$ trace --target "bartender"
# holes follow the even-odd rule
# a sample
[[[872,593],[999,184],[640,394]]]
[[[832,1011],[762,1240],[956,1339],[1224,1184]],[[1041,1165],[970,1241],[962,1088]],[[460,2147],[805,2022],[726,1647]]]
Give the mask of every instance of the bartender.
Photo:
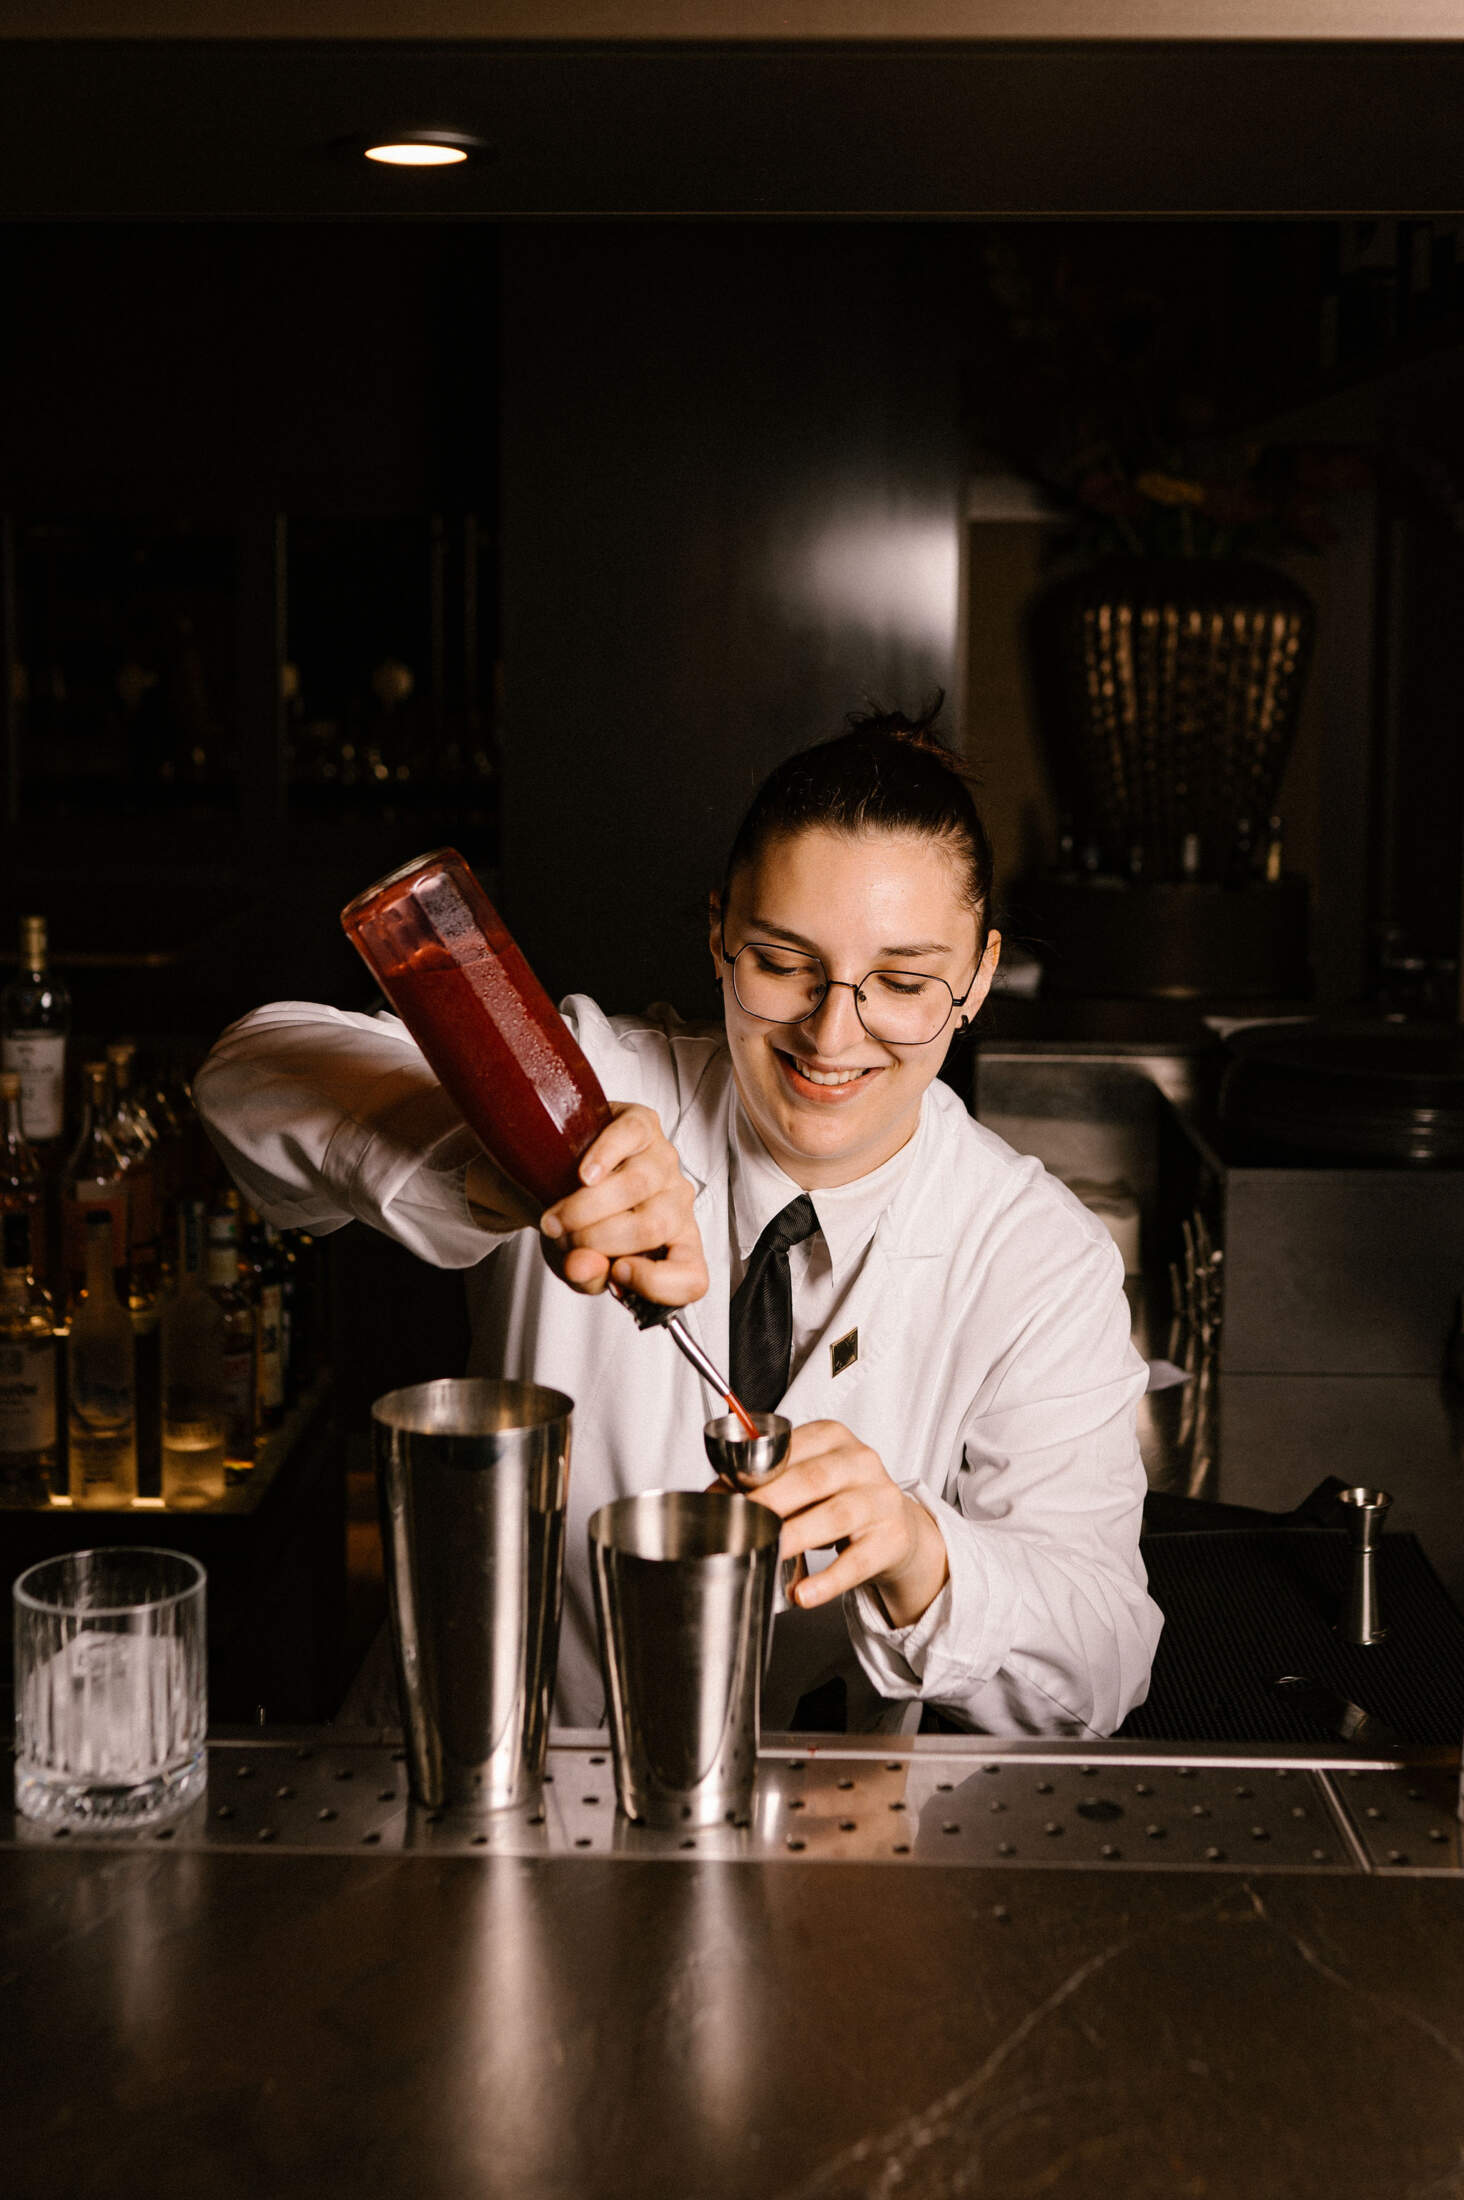
[[[542,1213],[496,1167],[461,1120],[400,1020],[289,1002],[263,1008],[226,1030],[195,1081],[203,1121],[241,1188],[274,1223],[323,1233],[359,1218],[438,1265],[470,1269],[472,1371],[544,1383],[572,1396],[575,1418],[556,1720],[584,1728],[604,1718],[586,1550],[587,1517],[606,1500],[645,1488],[705,1486],[702,1422],[721,1408],[662,1338],[640,1332],[606,1293],[608,1281],[679,1308],[747,1404],[779,1410],[795,1423],[787,1468],[757,1495],[782,1517],[781,1555],[807,1554],[812,1569],[778,1619],[763,1705],[768,1726],[787,1724],[805,1694],[841,1682],[851,1730],[909,1731],[929,1705],[965,1728],[996,1734],[1109,1734],[1144,1696],[1160,1624],[1137,1548],[1144,1484],[1134,1419],[1145,1371],[1132,1347],[1119,1257],[1106,1232],[1064,1187],[977,1123],[937,1072],[990,990],[1001,942],[989,923],[993,858],[973,796],[928,716],[873,715],[777,766],[752,801],[711,904],[710,953],[724,1008],[720,1027],[691,1026],[667,1009],[622,1018],[572,995],[563,1011],[615,1114],[581,1160],[579,1188]]]

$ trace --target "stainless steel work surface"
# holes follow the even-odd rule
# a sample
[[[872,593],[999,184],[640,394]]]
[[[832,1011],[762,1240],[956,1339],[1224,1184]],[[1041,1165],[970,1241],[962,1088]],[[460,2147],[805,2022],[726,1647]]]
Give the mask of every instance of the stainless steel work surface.
[[[59,1835],[5,1815],[0,1842],[46,1845],[355,1851],[365,1849],[422,1857],[459,1854],[910,1866],[1275,1872],[1454,1871],[1460,1868],[1457,1765],[1434,1756],[1399,1765],[1346,1763],[1300,1752],[1190,1752],[1098,1743],[1080,1757],[1068,1746],[952,1741],[799,1743],[788,1737],[761,1753],[752,1824],[676,1833],[629,1824],[616,1812],[613,1765],[603,1739],[562,1740],[551,1749],[541,1798],[522,1807],[480,1814],[422,1810],[409,1799],[404,1754],[398,1746],[312,1738],[216,1741],[210,1747],[208,1796],[172,1825],[140,1834]]]

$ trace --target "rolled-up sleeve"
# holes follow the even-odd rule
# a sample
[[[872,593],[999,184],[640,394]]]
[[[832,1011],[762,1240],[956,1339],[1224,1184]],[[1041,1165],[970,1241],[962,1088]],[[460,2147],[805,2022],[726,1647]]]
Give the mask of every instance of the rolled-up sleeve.
[[[319,1004],[283,1002],[257,1010],[226,1029],[195,1077],[195,1099],[206,1131],[235,1181],[265,1217],[279,1226],[325,1234],[356,1218],[383,1231],[435,1266],[464,1267],[478,1262],[499,1242],[472,1220],[464,1180],[477,1144],[399,1019],[337,1010]]]

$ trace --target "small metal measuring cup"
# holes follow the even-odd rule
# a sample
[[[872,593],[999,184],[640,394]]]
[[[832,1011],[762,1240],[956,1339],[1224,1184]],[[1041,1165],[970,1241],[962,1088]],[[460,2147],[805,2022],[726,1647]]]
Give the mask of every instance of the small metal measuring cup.
[[[743,1494],[749,1494],[771,1482],[784,1466],[792,1436],[792,1425],[783,1415],[750,1409],[748,1417],[758,1430],[756,1437],[749,1437],[738,1416],[730,1414],[716,1417],[704,1424],[704,1443],[707,1456],[719,1477]],[[778,1573],[781,1602],[777,1608],[794,1603],[793,1590],[809,1574],[804,1554],[781,1562]]]
[[[1345,1508],[1351,1544],[1351,1573],[1345,1609],[1340,1630],[1346,1642],[1364,1647],[1382,1641],[1388,1633],[1380,1618],[1376,1578],[1376,1550],[1392,1500],[1387,1491],[1358,1486],[1341,1489],[1336,1496]]]

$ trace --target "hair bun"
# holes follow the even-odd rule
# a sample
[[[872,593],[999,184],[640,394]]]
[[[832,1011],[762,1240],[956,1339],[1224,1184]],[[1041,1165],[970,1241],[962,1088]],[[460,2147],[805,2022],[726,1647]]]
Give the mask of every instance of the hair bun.
[[[874,701],[868,702],[863,710],[849,713],[845,721],[848,732],[857,736],[894,738],[913,748],[947,761],[955,768],[957,760],[938,729],[937,722],[945,701],[945,689],[937,687],[919,714],[913,718],[901,711],[889,709]]]

